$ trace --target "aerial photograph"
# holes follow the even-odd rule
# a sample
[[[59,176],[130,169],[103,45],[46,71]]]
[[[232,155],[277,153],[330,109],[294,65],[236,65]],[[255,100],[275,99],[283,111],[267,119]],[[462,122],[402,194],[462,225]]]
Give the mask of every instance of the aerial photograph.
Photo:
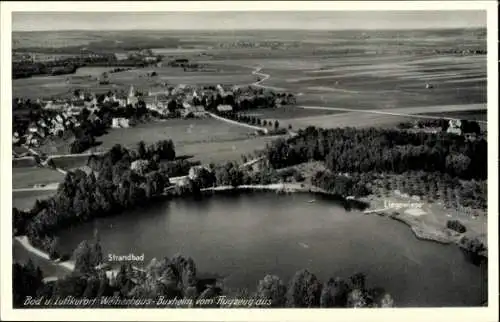
[[[127,12],[37,11],[12,13],[12,134],[12,214],[12,305],[14,309],[37,308],[359,308],[488,307],[488,239],[487,34],[486,11],[317,11],[147,11]]]

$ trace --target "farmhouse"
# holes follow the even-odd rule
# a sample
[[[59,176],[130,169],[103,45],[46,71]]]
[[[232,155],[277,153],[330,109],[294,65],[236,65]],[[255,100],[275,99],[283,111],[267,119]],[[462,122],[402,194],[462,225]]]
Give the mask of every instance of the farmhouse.
[[[201,117],[207,114],[204,107],[200,105],[194,106],[192,106],[188,104],[188,106],[184,108],[183,113],[183,117],[187,117],[192,116],[197,117]]]
[[[198,179],[198,178],[202,172],[210,172],[210,171],[207,167],[200,165],[196,166],[194,166],[190,168],[188,175],[189,179],[194,180]]]
[[[220,112],[231,112],[233,109],[231,105],[226,105],[222,104],[217,106],[217,110]]]
[[[449,126],[447,130],[448,133],[452,133],[457,135],[461,135],[462,134],[461,127],[461,121],[459,120],[450,120],[449,122]]]
[[[128,59],[128,55],[125,53],[114,53],[115,58],[119,61],[123,60],[127,60]]]
[[[48,101],[43,108],[47,110],[62,110],[65,106],[65,104],[57,102],[52,101]]]
[[[112,121],[112,127],[115,128],[126,128],[130,127],[130,124],[129,119],[123,118],[113,118]]]

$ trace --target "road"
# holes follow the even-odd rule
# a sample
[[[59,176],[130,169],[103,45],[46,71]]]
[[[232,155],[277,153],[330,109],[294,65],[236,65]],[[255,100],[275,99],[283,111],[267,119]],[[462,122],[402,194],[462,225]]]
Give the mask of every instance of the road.
[[[252,71],[252,74],[261,77],[261,79],[260,80],[253,83],[250,85],[252,86],[264,88],[281,91],[286,90],[283,88],[281,88],[263,85],[261,83],[267,80],[271,77],[269,74],[265,74],[260,72],[262,68],[263,67],[256,67],[254,71]]]

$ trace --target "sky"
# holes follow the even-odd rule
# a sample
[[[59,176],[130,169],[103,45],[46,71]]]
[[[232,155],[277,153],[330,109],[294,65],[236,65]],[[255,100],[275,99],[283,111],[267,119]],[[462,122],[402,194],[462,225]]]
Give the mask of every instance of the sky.
[[[439,29],[477,27],[486,27],[486,11],[349,11],[303,11],[273,12],[228,11],[224,12],[12,12],[12,31],[103,30],[221,30],[286,29],[331,30],[352,29],[421,29],[434,28]]]

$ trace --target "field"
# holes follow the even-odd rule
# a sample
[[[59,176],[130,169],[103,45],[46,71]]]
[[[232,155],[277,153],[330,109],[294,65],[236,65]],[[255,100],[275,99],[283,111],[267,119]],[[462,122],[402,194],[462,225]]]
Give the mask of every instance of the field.
[[[481,113],[486,110],[486,104],[469,104],[467,105],[449,105],[427,106],[386,109],[380,110],[338,111],[338,114],[285,119],[280,121],[283,126],[292,125],[293,129],[302,128],[312,125],[313,126],[328,128],[335,127],[393,127],[401,122],[413,121],[428,117],[441,117],[448,113],[456,116],[446,116],[449,117],[458,117],[462,113],[472,115],[475,113]],[[307,107],[312,109],[315,107]]]
[[[185,71],[181,68],[167,67],[156,67],[140,68],[108,74],[109,84],[99,84],[98,78],[105,71],[112,69],[114,67],[86,67],[78,69],[75,74],[68,75],[46,76],[34,76],[30,78],[13,79],[13,97],[21,97],[33,99],[66,96],[73,94],[75,89],[84,89],[93,91],[97,93],[105,93],[109,91],[127,91],[132,84],[137,89],[146,91],[160,83],[165,82],[170,85],[176,85],[180,84],[189,85],[215,85],[219,84],[238,85],[248,85],[256,81],[256,77],[251,74],[252,69],[243,67],[225,66],[212,66],[210,67],[218,70],[210,71]],[[159,75],[155,77],[148,77],[148,73],[156,72]],[[90,75],[88,78],[80,77]]]
[[[32,187],[36,184],[47,184],[56,182],[60,182],[64,179],[64,175],[57,171],[46,168],[43,168],[34,166],[32,167],[16,167],[12,169],[12,185],[13,189],[20,188],[28,188]]]
[[[247,112],[241,113],[248,116],[252,116],[257,117],[263,119],[275,119],[280,120],[285,119],[300,118],[304,117],[313,116],[329,115],[338,113],[337,111],[329,110],[310,110],[294,106],[284,106],[279,108],[267,108],[251,110]]]
[[[42,200],[46,199],[55,194],[56,190],[33,190],[31,191],[14,191],[12,197],[12,207],[15,207],[19,209],[30,209],[35,203],[37,199]]]
[[[242,154],[248,154],[257,149],[265,147],[265,143],[273,139],[268,137],[255,137],[253,129],[231,124],[210,118],[200,119],[173,119],[142,124],[126,129],[113,129],[107,134],[98,138],[102,143],[97,150],[107,150],[117,143],[135,149],[138,142],[142,140],[149,145],[163,139],[172,139],[178,155],[184,155],[193,156],[193,159],[205,163],[228,160],[240,160]],[[81,161],[74,161],[81,165]]]
[[[485,110],[474,110],[470,111],[465,111],[443,112],[438,112],[426,113],[426,115],[429,115],[441,117],[455,118],[467,120],[484,121],[482,122],[487,121],[487,111]]]
[[[257,150],[265,149],[267,143],[268,144],[279,137],[263,136],[261,137],[255,137],[246,139],[218,142],[213,142],[209,144],[201,143],[194,143],[182,145],[175,149],[179,155],[186,155],[193,156],[192,161],[199,161],[203,164],[216,163],[222,163],[228,161],[241,161],[242,155],[248,155],[252,154]]]
[[[165,139],[171,139],[175,143],[176,147],[188,144],[197,143],[201,143],[205,144],[217,141],[226,141],[247,138],[255,131],[244,127],[227,123],[210,118],[204,118],[200,119],[173,119],[139,124],[133,127],[125,129],[110,129],[108,133],[98,138],[102,143],[99,148],[108,149],[117,144],[135,148],[137,144],[141,140],[149,144]]]
[[[190,71],[166,66],[141,68],[109,74],[110,85],[100,85],[93,79],[66,82],[66,76],[49,76],[13,80],[13,96],[28,96],[32,98],[70,93],[77,88],[87,88],[99,93],[111,90],[127,90],[132,83],[138,90],[144,90],[163,82],[170,84],[218,84],[249,85],[260,79],[260,86],[272,88],[296,94],[297,107],[280,109],[251,111],[247,113],[264,119],[279,120],[284,127],[290,124],[296,129],[311,125],[330,127],[341,126],[389,126],[410,119],[406,114],[463,113],[470,107],[482,104],[485,111],[486,93],[486,42],[484,29],[458,29],[454,30],[386,31],[281,31],[196,32],[189,31],[145,33],[138,31],[131,35],[130,41],[142,37],[154,43],[163,36],[181,43],[183,48],[174,48],[168,45],[151,47],[155,52],[164,54],[167,61],[172,57],[183,57],[208,68],[204,71]],[[176,120],[162,123],[143,125],[128,129],[112,130],[100,139],[103,143],[100,148],[107,149],[118,143],[133,147],[140,139],[150,143],[166,138],[172,138],[179,151],[205,150],[207,145],[222,144],[220,148],[208,148],[221,154],[201,153],[208,159],[218,158],[237,140],[250,139],[247,129],[208,120]],[[393,110],[396,115],[298,108],[316,106],[361,110]],[[97,35],[76,32],[75,39],[98,40],[116,38],[116,33]],[[240,47],[234,44],[240,41],[260,42],[269,41],[278,42],[280,46]],[[100,73],[101,69],[89,69],[92,75]],[[261,67],[259,75],[251,74],[256,67]],[[452,105],[456,107],[444,109],[440,107]],[[148,76],[155,71],[157,76]]]
[[[83,167],[87,164],[88,156],[89,155],[69,155],[65,156],[60,156],[52,158],[53,161],[56,167],[59,168],[66,170],[71,170]]]

